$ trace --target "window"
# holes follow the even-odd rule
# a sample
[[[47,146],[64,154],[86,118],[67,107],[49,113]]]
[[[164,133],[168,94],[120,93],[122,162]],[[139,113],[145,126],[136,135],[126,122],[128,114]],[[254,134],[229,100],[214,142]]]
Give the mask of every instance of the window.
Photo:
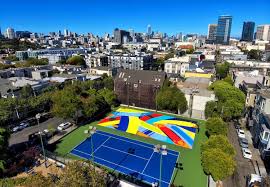
[[[268,141],[269,137],[269,132],[264,132],[264,134],[263,139],[267,141]]]
[[[138,86],[138,84],[134,84],[134,88],[137,88]]]

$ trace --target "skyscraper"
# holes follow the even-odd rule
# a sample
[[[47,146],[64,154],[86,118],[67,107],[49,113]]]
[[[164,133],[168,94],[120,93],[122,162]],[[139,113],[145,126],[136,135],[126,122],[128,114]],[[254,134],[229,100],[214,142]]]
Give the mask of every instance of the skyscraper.
[[[243,24],[242,35],[241,40],[244,41],[251,41],[249,42],[253,41],[254,30],[255,26],[255,22],[244,22]]]
[[[65,37],[69,36],[69,31],[66,29],[64,29],[64,35]]]
[[[127,42],[131,41],[130,33],[124,30],[121,30],[117,28],[114,30],[114,42],[117,43],[122,44],[124,43],[124,39],[125,37],[125,42]]]
[[[217,40],[216,39],[217,25],[218,24],[209,24],[208,27],[208,35],[207,39],[213,41]]]
[[[10,39],[14,39],[15,37],[15,32],[13,28],[7,28],[6,33],[7,38]]]
[[[147,34],[149,37],[152,33],[151,25],[148,25],[147,28]]]
[[[261,25],[257,26],[256,36],[256,40],[270,41],[270,25]]]
[[[225,44],[225,45],[229,44],[231,30],[232,20],[232,16],[226,15],[221,15],[223,16],[219,16],[218,21],[216,37],[216,43],[219,44]]]

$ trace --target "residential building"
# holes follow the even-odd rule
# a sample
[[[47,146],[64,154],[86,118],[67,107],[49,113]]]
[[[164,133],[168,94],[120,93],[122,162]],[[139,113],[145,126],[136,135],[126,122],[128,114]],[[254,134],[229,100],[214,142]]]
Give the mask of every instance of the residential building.
[[[120,68],[134,70],[149,70],[153,64],[154,63],[153,58],[154,57],[150,54],[143,53],[139,53],[137,54],[112,54],[108,55],[108,58],[109,66],[113,68]]]
[[[254,34],[255,22],[250,22],[250,21],[248,22],[244,22],[243,24],[242,35],[241,40],[244,41],[252,42],[254,37]]]
[[[38,55],[38,59],[40,59],[44,58],[48,59],[48,63],[52,65],[53,65],[62,60],[64,60],[68,57],[62,54],[40,54],[42,55]]]
[[[50,76],[49,75],[50,70],[35,70],[37,71],[32,71],[32,78],[35,80],[39,80],[43,79]]]
[[[124,70],[120,70],[117,74],[114,81],[114,90],[117,95],[117,96],[121,103],[128,105],[129,105],[154,109],[156,108],[156,101],[155,99],[157,94],[159,90],[162,86],[166,77],[166,76],[165,72],[151,71]]]
[[[13,39],[17,36],[15,36],[15,32],[14,29],[9,27],[8,29],[7,27],[6,33],[6,37],[9,39]]]
[[[256,36],[256,40],[270,41],[270,25],[261,25],[257,26]]]
[[[88,74],[93,75],[99,75],[103,76],[101,75],[105,74],[109,76],[115,76],[117,72],[117,69],[115,68],[111,68],[107,66],[96,66],[98,67],[89,68],[88,70]]]
[[[48,55],[46,54],[53,55],[58,55],[68,57],[73,55],[74,54],[84,54],[86,53],[85,49],[81,48],[51,48],[49,49],[32,50],[22,51],[16,51],[16,57],[20,59],[20,60],[24,60],[30,57],[34,58],[38,58],[39,55]]]
[[[218,21],[216,37],[216,43],[219,44],[223,44],[228,45],[229,43],[231,30],[232,22],[232,16],[226,15],[221,15],[223,16],[219,16]]]
[[[217,28],[217,24],[209,24],[208,27],[208,34],[207,38],[210,42],[211,40],[213,44],[216,39]]]
[[[179,82],[177,83],[177,87],[184,93],[187,101],[188,109],[183,115],[185,115],[189,117],[200,119],[205,119],[205,107],[207,102],[210,101],[214,101],[215,99],[215,95],[213,91],[209,91],[208,88],[209,87],[211,83],[211,79],[207,78],[193,77],[189,77],[191,78],[187,78],[184,82]]]
[[[249,125],[253,140],[253,144],[258,148],[261,154],[261,157],[265,160],[270,158],[270,94],[269,90],[262,90],[256,94],[255,106],[253,111],[252,113],[252,117],[249,118]]]
[[[93,68],[103,66],[108,66],[109,64],[108,56],[104,54],[89,54],[91,55],[86,55],[86,63],[88,67]]]

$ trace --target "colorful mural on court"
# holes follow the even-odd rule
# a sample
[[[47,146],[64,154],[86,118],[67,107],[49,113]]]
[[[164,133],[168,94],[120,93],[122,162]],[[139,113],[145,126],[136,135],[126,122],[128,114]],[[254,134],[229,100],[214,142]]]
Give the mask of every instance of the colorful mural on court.
[[[99,125],[102,126],[112,128],[129,133],[151,138],[168,143],[173,144],[187,148],[192,149],[195,137],[196,131],[198,127],[196,124],[190,121],[186,121],[182,119],[177,117],[139,110],[135,109],[123,108],[119,108],[118,110],[113,112],[108,116],[99,122]]]

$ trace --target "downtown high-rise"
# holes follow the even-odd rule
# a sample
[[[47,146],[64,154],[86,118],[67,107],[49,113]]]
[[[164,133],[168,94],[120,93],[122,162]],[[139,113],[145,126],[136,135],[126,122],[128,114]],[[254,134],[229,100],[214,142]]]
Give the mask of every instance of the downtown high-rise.
[[[221,15],[223,16],[219,16],[218,21],[216,37],[216,43],[219,44],[228,45],[229,43],[231,31],[232,21],[232,16],[228,15]]]
[[[249,42],[253,41],[254,35],[255,22],[253,22],[247,21],[249,22],[244,22],[243,24],[242,35],[241,40],[244,41],[249,41]]]
[[[258,26],[257,27],[256,36],[256,40],[269,41],[270,41],[270,25],[260,25]]]
[[[209,24],[208,27],[208,34],[207,39],[211,41],[215,41],[216,39],[217,25],[218,24]]]

